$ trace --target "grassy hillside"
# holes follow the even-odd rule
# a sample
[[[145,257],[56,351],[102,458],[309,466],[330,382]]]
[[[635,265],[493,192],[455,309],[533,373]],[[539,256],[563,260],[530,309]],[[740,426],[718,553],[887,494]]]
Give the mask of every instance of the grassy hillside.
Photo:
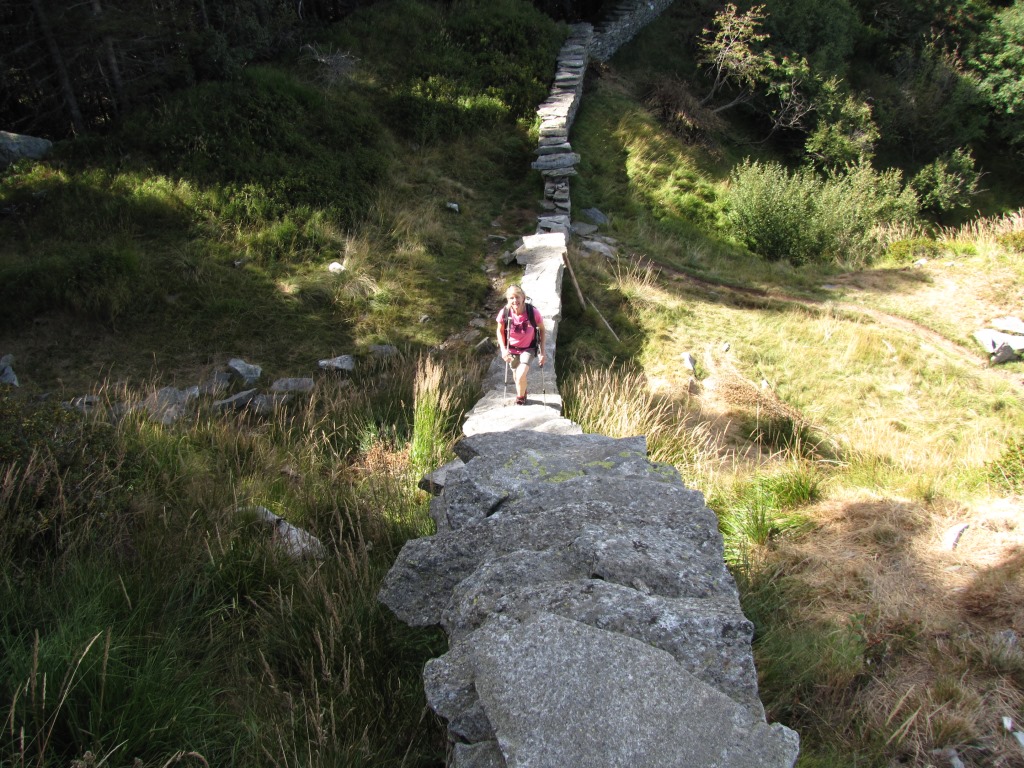
[[[1024,765],[1024,754],[1002,719],[1019,723],[1024,705],[1020,549],[1023,539],[1021,438],[1024,427],[1024,362],[991,367],[971,334],[999,316],[1020,315],[1024,300],[1023,220],[1019,212],[978,217],[964,226],[894,225],[881,230],[879,256],[805,261],[765,260],[746,248],[728,224],[737,193],[735,170],[746,158],[771,163],[767,145],[748,143],[748,123],[699,123],[699,110],[665,111],[683,85],[665,80],[666,69],[685,73],[688,67],[666,47],[693,26],[684,8],[676,7],[595,76],[577,119],[572,142],[583,158],[573,197],[576,211],[594,205],[612,217],[604,232],[618,241],[619,259],[610,261],[574,248],[571,256],[584,293],[614,326],[619,342],[569,292],[560,350],[568,414],[589,429],[617,435],[647,433],[653,458],[674,463],[719,515],[730,566],[740,585],[744,610],[756,625],[755,651],[768,715],[801,732],[801,766],[972,765]],[[986,200],[997,210],[1013,210],[1023,191],[1017,184]]]
[[[375,602],[378,585],[404,541],[432,530],[418,476],[446,458],[481,375],[469,324],[511,276],[493,268],[493,252],[534,226],[541,179],[530,170],[534,106],[544,98],[564,31],[521,0],[449,3],[387,0],[304,42],[293,60],[247,67],[237,79],[170,94],[105,137],[69,142],[47,162],[18,165],[0,177],[0,354],[13,353],[21,387],[0,397],[0,591],[0,705],[5,715],[0,762],[6,765],[442,765],[444,729],[425,705],[419,671],[444,648],[441,633],[408,629]],[[764,143],[763,116],[741,111],[716,118],[692,106],[699,70],[689,43],[709,20],[679,2],[611,62],[594,68],[571,141],[583,158],[572,188],[574,211],[594,205],[611,216],[618,260],[570,252],[584,291],[619,335],[567,290],[557,365],[570,416],[594,432],[647,435],[653,459],[673,463],[719,515],[728,560],[757,631],[755,649],[767,713],[802,734],[801,766],[1024,765],[1024,755],[1001,718],[1024,719],[1022,453],[1024,362],[989,368],[970,337],[975,327],[1024,307],[1021,202],[1013,158],[978,155],[995,182],[975,202],[985,213],[946,227],[906,213],[904,191],[879,164],[827,182],[806,173],[792,134]],[[265,379],[313,374],[319,358],[356,353],[355,374],[319,377],[314,391],[263,414],[221,414],[203,400],[174,425],[159,425],[134,406],[160,385],[196,385],[234,356],[263,365]],[[324,561],[292,561],[257,522],[260,506],[317,535],[330,553]],[[104,405],[86,419],[58,403],[88,392]],[[395,357],[375,359],[370,344],[397,345]],[[773,208],[761,204],[776,189],[791,195]]]
[[[137,112],[111,135],[62,144],[46,162],[21,164],[0,175],[0,351],[12,355],[21,387],[0,394],[0,606],[0,708],[4,713],[0,763],[13,766],[322,765],[437,766],[445,760],[444,728],[425,706],[421,665],[444,650],[440,632],[408,629],[375,601],[380,582],[404,541],[432,530],[418,477],[448,457],[461,414],[476,396],[481,371],[467,332],[503,278],[483,271],[489,255],[527,227],[541,183],[529,170],[533,109],[545,96],[565,30],[520,0],[464,4],[456,17],[441,4],[398,0],[375,4],[304,45],[294,60],[248,67],[236,78],[166,95],[158,106]],[[354,353],[355,373],[319,376],[313,393],[276,404],[268,414],[224,414],[202,398],[173,426],[151,420],[139,406],[157,387],[199,385],[235,356],[263,366],[262,387],[277,378],[316,375],[318,359]],[[316,535],[329,553],[324,560],[292,561],[258,521],[261,507]],[[88,393],[101,403],[87,419],[59,404]],[[396,346],[398,355],[377,359],[368,349],[376,343]],[[444,345],[443,361],[428,356]]]

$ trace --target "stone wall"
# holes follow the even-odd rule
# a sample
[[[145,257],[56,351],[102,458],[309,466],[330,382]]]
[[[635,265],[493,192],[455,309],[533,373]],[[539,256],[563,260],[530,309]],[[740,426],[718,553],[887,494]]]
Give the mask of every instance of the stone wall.
[[[400,619],[414,626],[443,626],[449,637],[449,652],[425,665],[424,679],[428,705],[446,721],[456,768],[694,767],[791,768],[798,754],[798,734],[779,724],[768,725],[758,695],[751,645],[753,627],[741,612],[736,586],[724,563],[723,545],[716,518],[699,492],[687,489],[673,467],[649,462],[644,437],[617,439],[587,434],[564,416],[554,370],[531,370],[528,404],[513,406],[506,365],[495,357],[484,381],[484,395],[467,416],[455,461],[424,479],[422,486],[436,494],[430,506],[437,534],[406,543],[384,583],[379,597]],[[579,159],[572,151],[568,134],[583,91],[583,76],[593,47],[608,35],[577,24],[563,47],[552,93],[539,110],[541,126],[536,167],[545,181],[544,214],[514,256],[525,267],[522,285],[545,319],[547,357],[554,361],[568,240],[573,230],[568,185]],[[630,4],[648,20],[669,3],[663,1]],[[622,21],[615,48],[637,31]]]
[[[616,51],[631,40],[645,27],[653,21],[672,4],[673,0],[633,0],[622,3],[598,26],[593,44],[590,49],[591,57],[602,62],[610,59]]]

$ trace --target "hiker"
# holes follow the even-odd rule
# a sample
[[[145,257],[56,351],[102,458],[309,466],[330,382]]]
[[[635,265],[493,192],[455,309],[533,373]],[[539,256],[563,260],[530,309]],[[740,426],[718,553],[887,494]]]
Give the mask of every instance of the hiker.
[[[497,317],[497,339],[501,358],[513,369],[517,396],[515,401],[517,405],[526,405],[527,379],[530,365],[535,357],[542,368],[545,361],[544,345],[545,331],[542,318],[537,308],[527,301],[525,294],[519,285],[510,285],[506,291],[507,306],[500,311]]]

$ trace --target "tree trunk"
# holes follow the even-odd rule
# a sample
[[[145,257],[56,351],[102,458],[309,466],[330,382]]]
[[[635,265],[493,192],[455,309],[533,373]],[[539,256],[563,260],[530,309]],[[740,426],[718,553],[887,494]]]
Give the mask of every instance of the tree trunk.
[[[114,93],[115,111],[124,112],[129,106],[129,100],[124,85],[117,58],[116,51],[112,37],[108,32],[103,32],[103,42]],[[100,0],[92,0],[92,5],[94,18],[98,20],[102,17],[102,10]]]
[[[84,133],[84,123],[77,99],[74,92],[64,60],[40,0],[31,0],[31,4],[52,59],[57,73],[66,109],[71,120],[72,126],[75,133]]]

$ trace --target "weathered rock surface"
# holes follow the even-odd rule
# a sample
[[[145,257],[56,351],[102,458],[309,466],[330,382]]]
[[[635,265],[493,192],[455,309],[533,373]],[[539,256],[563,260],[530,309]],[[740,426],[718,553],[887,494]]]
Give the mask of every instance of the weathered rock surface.
[[[454,767],[468,768],[600,766],[716,768],[791,768],[798,754],[798,735],[781,725],[766,724],[750,644],[754,628],[741,612],[736,586],[725,566],[717,520],[698,492],[686,489],[674,468],[649,462],[643,436],[618,440],[585,433],[564,416],[554,370],[531,369],[527,406],[515,406],[508,367],[495,357],[483,381],[484,394],[467,416],[455,461],[425,477],[419,486],[436,494],[429,505],[438,533],[406,543],[383,584],[379,597],[402,620],[415,626],[442,625],[451,641],[448,653],[425,664],[424,685],[429,706],[447,721]],[[609,219],[595,208],[583,212],[594,223],[571,222],[569,180],[579,160],[567,138],[581,94],[587,59],[597,49],[603,57],[669,4],[667,0],[650,0],[625,7],[596,37],[590,25],[575,25],[563,49],[550,97],[539,107],[540,136],[535,167],[544,177],[544,199],[536,233],[508,254],[526,268],[520,284],[545,319],[547,357],[553,361],[561,310],[561,283],[570,233],[589,238],[583,246],[614,259],[614,241],[594,234]]]
[[[36,159],[43,159],[52,149],[52,142],[46,139],[4,131],[0,131],[0,167],[5,167],[23,158]]]
[[[684,487],[674,469],[648,461],[644,438],[613,439],[595,435],[556,435],[528,430],[469,434],[456,447],[462,464],[449,467],[442,492],[430,505],[439,533],[406,544],[384,582],[380,597],[401,620],[416,626],[442,625],[452,644],[446,656],[429,662],[423,675],[429,704],[447,721],[453,742],[480,746],[465,753],[465,760],[495,760],[494,741],[505,761],[496,765],[651,765],[792,766],[798,738],[786,728],[766,725],[758,694],[751,646],[753,627],[741,613],[736,586],[725,567],[717,520],[699,493]],[[607,762],[579,749],[577,742],[590,742],[601,733],[599,752],[608,754]],[[547,669],[540,680],[530,670]],[[509,671],[518,657],[523,667]]]

